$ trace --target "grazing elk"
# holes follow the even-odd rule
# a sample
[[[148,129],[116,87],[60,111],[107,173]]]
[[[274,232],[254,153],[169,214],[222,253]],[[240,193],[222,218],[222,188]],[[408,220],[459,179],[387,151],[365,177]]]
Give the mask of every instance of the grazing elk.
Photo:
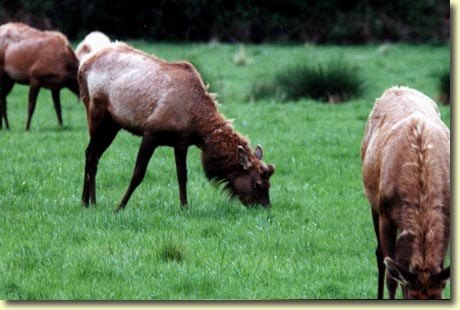
[[[442,291],[450,277],[450,267],[444,268],[444,261],[448,246],[450,234],[450,131],[441,121],[437,106],[430,98],[415,90],[404,87],[394,87],[389,89],[377,100],[368,120],[362,145],[361,154],[363,164],[362,173],[365,192],[371,206],[374,226],[377,238],[377,246],[376,253],[378,269],[378,298],[383,299],[385,267],[387,271],[386,279],[389,296],[393,300],[399,281],[405,299],[442,299]]]
[[[170,63],[132,48],[124,43],[113,43],[109,46],[86,57],[81,64],[78,75],[82,98],[86,107],[89,129],[90,141],[86,151],[86,160],[82,201],[83,205],[96,202],[95,183],[98,161],[115,137],[121,127],[136,135],[143,136],[131,182],[116,211],[124,208],[133,192],[143,179],[149,161],[156,147],[162,145],[174,147],[174,151],[181,206],[187,205],[186,184],[187,178],[186,159],[188,146],[197,145],[202,151],[202,161],[207,179],[225,183],[230,195],[238,197],[245,205],[260,204],[265,207],[270,207],[269,188],[269,179],[275,168],[262,162],[263,149],[258,145],[253,152],[249,147],[248,140],[234,131],[230,123],[218,112],[216,104],[204,85],[198,73],[190,63],[184,62]]]
[[[78,60],[81,61],[84,56],[89,54],[109,45],[111,44],[109,37],[103,33],[98,31],[93,31],[86,36],[83,41],[79,43],[75,50],[75,53]]]
[[[15,83],[30,85],[28,103],[28,116],[25,129],[29,130],[32,117],[35,109],[37,97],[41,87],[50,89],[59,125],[62,126],[62,121],[60,97],[60,88],[67,87],[78,96],[79,90],[77,81],[78,61],[68,42],[67,38],[61,33],[54,31],[41,31],[21,23],[8,23],[0,26],[0,110],[1,114],[0,125],[1,129],[3,119],[7,128],[9,128],[6,98]]]

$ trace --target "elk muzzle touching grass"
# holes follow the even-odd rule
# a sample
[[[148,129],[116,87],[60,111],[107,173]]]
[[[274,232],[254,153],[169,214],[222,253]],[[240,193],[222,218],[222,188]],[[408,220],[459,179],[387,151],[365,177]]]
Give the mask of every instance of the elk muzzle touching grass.
[[[450,278],[450,266],[440,271],[422,270],[411,271],[390,258],[391,257],[386,257],[384,261],[387,271],[391,278],[398,282],[401,286],[403,291],[403,297],[406,299],[442,299],[443,295],[442,293],[446,285]]]

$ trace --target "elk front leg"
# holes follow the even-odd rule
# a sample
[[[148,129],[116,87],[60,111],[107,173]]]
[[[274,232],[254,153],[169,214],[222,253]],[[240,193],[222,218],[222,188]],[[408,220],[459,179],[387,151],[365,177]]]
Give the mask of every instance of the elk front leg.
[[[187,194],[186,192],[187,174],[186,160],[188,148],[184,148],[176,147],[174,149],[177,177],[179,187],[180,201],[182,207],[187,207]]]
[[[380,214],[379,219],[379,225],[380,239],[382,248],[383,256],[388,257],[394,259],[395,246],[396,238],[396,228],[390,219],[388,215],[384,214]],[[395,296],[398,283],[387,273],[386,275],[387,287],[390,300],[391,299],[395,299]]]
[[[25,129],[27,132],[30,128],[30,127],[32,116],[34,112],[36,105],[37,98],[39,93],[40,87],[39,85],[35,83],[31,83],[30,85],[28,103],[28,114],[27,121]]]
[[[378,299],[383,299],[384,291],[384,284],[385,270],[384,257],[381,243],[380,238],[379,221],[379,217],[378,213],[373,210],[372,211],[372,215],[375,233],[376,233],[377,244],[376,251],[375,251],[377,263],[378,271],[378,291],[377,289],[378,295]]]

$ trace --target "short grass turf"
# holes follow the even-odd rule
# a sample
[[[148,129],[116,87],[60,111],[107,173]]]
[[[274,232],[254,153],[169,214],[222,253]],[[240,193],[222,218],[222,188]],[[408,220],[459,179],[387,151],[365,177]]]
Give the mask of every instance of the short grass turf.
[[[62,91],[64,128],[59,130],[48,90],[41,91],[30,132],[24,132],[27,104],[27,87],[17,85],[7,99],[11,131],[0,130],[0,207],[2,212],[0,230],[0,298],[11,300],[182,300],[315,299],[374,299],[377,292],[377,269],[374,254],[376,243],[368,204],[363,193],[361,177],[360,145],[366,120],[375,99],[389,86],[400,84],[417,88],[437,101],[439,73],[449,66],[450,52],[448,46],[373,45],[352,47],[300,45],[246,45],[247,66],[236,66],[232,59],[241,47],[234,45],[214,44],[164,44],[135,41],[130,44],[168,60],[189,59],[196,64],[220,99],[220,109],[226,117],[233,119],[236,130],[249,137],[253,145],[262,144],[265,151],[265,161],[276,165],[271,192],[272,210],[247,209],[236,201],[228,201],[224,192],[207,181],[202,171],[199,149],[192,147],[188,155],[189,181],[188,186],[189,210],[180,209],[172,148],[163,147],[156,150],[143,183],[138,188],[124,211],[118,214],[112,212],[127,188],[141,139],[122,131],[100,161],[97,181],[98,205],[85,210],[80,203],[83,177],[84,153],[88,140],[85,108],[69,91]],[[367,82],[364,97],[339,105],[324,104],[311,100],[282,103],[273,100],[253,101],[250,93],[252,84],[292,63],[304,61],[313,63],[341,57],[356,65]],[[441,106],[442,119],[450,127],[450,106]],[[450,285],[444,295],[450,299]]]

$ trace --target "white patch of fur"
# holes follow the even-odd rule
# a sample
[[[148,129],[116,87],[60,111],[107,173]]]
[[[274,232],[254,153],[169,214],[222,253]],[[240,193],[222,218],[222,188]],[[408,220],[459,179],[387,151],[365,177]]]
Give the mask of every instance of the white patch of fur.
[[[161,71],[159,65],[154,62],[146,55],[135,53],[126,53],[113,51],[107,52],[105,50],[102,63],[97,65],[98,69],[88,73],[87,77],[89,95],[93,98],[99,94],[103,94],[109,99],[111,112],[118,118],[122,119],[130,126],[137,127],[148,121],[157,117],[166,103],[168,95],[173,89],[171,86],[171,77]],[[116,47],[117,43],[111,44]]]
[[[99,93],[106,89],[109,84],[110,80],[108,73],[105,71],[89,71],[87,77],[87,81],[89,97],[92,98],[96,98]]]
[[[397,237],[397,240],[400,239],[400,238],[410,234],[411,233],[407,230],[402,230],[404,231],[401,231]]]
[[[116,115],[124,119],[132,121],[134,126],[139,121],[133,118],[133,108],[136,115],[144,115],[146,120],[152,114],[153,110],[158,109],[158,104],[162,105],[160,99],[166,96],[164,92],[152,89],[160,85],[163,90],[167,89],[168,82],[160,78],[158,72],[159,66],[148,61],[141,55],[136,55],[129,54],[125,55],[120,55],[120,66],[114,69],[111,75],[112,80],[110,87],[109,99]]]
[[[80,42],[75,51],[76,56],[79,61],[82,61],[84,56],[94,52],[110,45],[111,42],[108,36],[107,36],[101,32],[97,31],[93,31],[86,36],[82,42]]]

